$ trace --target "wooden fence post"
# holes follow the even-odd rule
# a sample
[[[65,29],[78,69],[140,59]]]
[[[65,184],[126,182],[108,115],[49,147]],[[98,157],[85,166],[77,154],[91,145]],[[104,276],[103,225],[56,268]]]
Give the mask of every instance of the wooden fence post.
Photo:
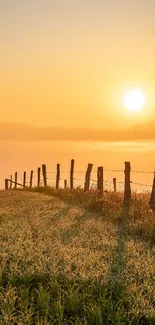
[[[57,168],[56,179],[56,189],[59,189],[60,173],[60,164],[57,164]]]
[[[71,161],[70,177],[70,189],[73,189],[73,185],[74,175],[74,162],[75,162],[73,158]]]
[[[25,188],[26,184],[26,171],[24,171],[23,178],[23,190]]]
[[[114,191],[115,193],[116,191],[116,178],[113,178]]]
[[[87,169],[85,177],[84,189],[85,193],[87,191],[89,191],[90,183],[90,177],[93,165],[94,164],[90,164],[89,162]]]
[[[33,170],[31,170],[30,177],[30,188],[32,188],[33,178]]]
[[[16,190],[17,186],[17,172],[15,172],[15,187],[14,187]]]
[[[41,168],[39,167],[37,171],[37,187],[40,187],[40,180],[41,172]]]
[[[9,181],[8,179],[5,179],[5,190],[8,190],[9,188],[9,183],[8,185]]]
[[[67,187],[67,180],[64,180],[64,188],[66,191]]]
[[[155,171],[154,173],[153,184],[152,188],[151,197],[149,203],[151,210],[155,211]]]
[[[125,162],[125,169],[124,174],[125,172],[125,178],[124,193],[124,203],[125,205],[129,205],[129,204],[131,200],[131,190],[130,179],[130,175],[131,169],[130,162]]]
[[[44,187],[48,186],[47,185],[47,181],[46,172],[46,166],[44,163],[42,166],[42,171],[43,177]]]
[[[10,189],[12,189],[12,174],[10,177]]]
[[[103,193],[103,167],[98,167],[97,172],[97,190],[101,193]]]

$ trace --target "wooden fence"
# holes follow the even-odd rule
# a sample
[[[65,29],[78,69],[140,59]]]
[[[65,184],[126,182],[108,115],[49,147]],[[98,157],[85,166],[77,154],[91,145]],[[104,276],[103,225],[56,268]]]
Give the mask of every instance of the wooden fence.
[[[19,173],[15,172],[15,180],[13,180],[13,176],[11,174],[10,179],[5,179],[5,190],[12,189],[14,184],[14,189],[17,189],[17,185],[23,187],[23,189],[28,188],[33,188],[33,183],[34,171],[31,169],[29,181],[29,186],[26,182],[27,176],[26,171],[24,171],[23,176],[23,183],[18,182],[18,174]],[[124,183],[123,181],[124,189],[124,204],[129,206],[131,199],[132,195],[131,186],[131,166],[130,162],[125,162],[124,177]],[[99,166],[96,171],[97,175],[97,181],[96,179],[98,193],[102,195],[104,194],[104,170],[103,166]],[[41,170],[40,166],[37,170],[37,187],[42,186],[41,181],[41,175],[43,180],[43,186],[46,187],[48,186],[47,181],[48,180],[47,175],[47,169],[44,163]],[[84,188],[84,192],[89,192],[90,188],[91,175],[93,166],[93,164],[89,163],[87,169],[85,173]],[[71,160],[70,175],[70,181],[68,186],[66,178],[64,181],[64,189],[70,188],[71,191],[74,187],[74,180],[76,180],[74,177],[74,169],[75,163],[74,159]],[[151,210],[155,210],[155,173],[153,173],[153,182],[150,200],[149,202]],[[56,168],[56,172],[55,185],[56,190],[59,190],[60,186],[60,176],[61,172],[60,168],[60,164],[57,164]],[[116,192],[117,190],[117,179],[113,177],[112,183],[113,181],[113,191]],[[40,174],[42,170],[42,175]],[[116,170],[111,170],[114,171]],[[137,172],[139,171],[134,171]],[[148,172],[151,173],[153,172]]]

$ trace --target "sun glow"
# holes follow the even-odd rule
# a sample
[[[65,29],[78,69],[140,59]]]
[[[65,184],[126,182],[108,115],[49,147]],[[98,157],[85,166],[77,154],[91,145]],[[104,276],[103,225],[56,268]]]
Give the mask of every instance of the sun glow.
[[[132,112],[139,112],[143,110],[147,103],[147,100],[145,92],[141,89],[129,89],[124,93],[123,100],[123,104],[126,109]]]

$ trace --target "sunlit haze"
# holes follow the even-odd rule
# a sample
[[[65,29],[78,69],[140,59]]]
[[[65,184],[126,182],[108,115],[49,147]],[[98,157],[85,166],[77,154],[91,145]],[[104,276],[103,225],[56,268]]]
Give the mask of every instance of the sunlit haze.
[[[146,1],[134,0],[127,1],[119,0],[102,1],[86,0],[73,1],[69,0],[26,1],[16,0],[0,1],[0,105],[1,109],[0,124],[0,139],[9,142],[22,140],[22,149],[26,146],[25,142],[46,140],[59,141],[59,150],[65,152],[63,141],[76,141],[74,148],[76,153],[77,141],[97,142],[112,141],[154,141],[155,115],[155,21],[154,17],[155,9],[155,0]],[[7,145],[8,154],[2,145],[9,171],[12,163],[9,157],[10,147]],[[27,163],[32,157],[32,153],[28,152],[25,159],[25,168],[27,168]],[[44,144],[40,142],[40,156],[44,149]],[[139,93],[133,94],[133,89],[140,89]],[[71,157],[71,151],[67,156],[68,162]],[[50,160],[54,154],[54,150],[50,155]],[[18,160],[17,168],[22,163]],[[58,143],[53,147],[57,150]]]
[[[154,18],[155,6],[154,0],[145,1],[133,0],[127,2],[122,0],[100,1],[91,1],[53,0],[43,2],[39,0],[25,1],[16,0],[12,1],[7,0],[0,3],[0,39],[1,43],[0,60],[0,92],[1,121],[18,122],[28,123],[36,126],[89,127],[115,127],[116,123],[119,127],[124,128],[130,125],[145,123],[155,118],[155,99],[154,92],[155,82],[154,78],[155,72],[154,58],[155,54],[155,22]],[[133,83],[147,90],[148,98],[148,108],[144,115],[136,116],[132,120],[120,110],[122,97],[120,93],[119,98],[114,98],[118,88],[126,88]]]

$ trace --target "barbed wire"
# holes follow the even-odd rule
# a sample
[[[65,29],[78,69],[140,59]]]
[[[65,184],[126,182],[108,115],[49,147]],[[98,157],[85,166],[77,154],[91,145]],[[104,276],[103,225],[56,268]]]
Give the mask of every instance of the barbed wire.
[[[148,171],[140,171],[134,170],[136,171],[131,171],[131,173],[136,173],[149,174],[154,174],[154,172]]]
[[[151,184],[147,184],[141,183],[131,182],[131,185],[135,185],[143,187],[152,187],[152,185]],[[107,183],[108,183],[112,184],[113,182],[109,180],[104,180],[105,187]],[[117,185],[118,184],[124,185],[124,182],[122,181],[117,181]],[[85,182],[85,180],[77,179],[73,179],[76,181]],[[91,179],[89,180],[92,182],[98,183],[97,182],[97,180]],[[27,182],[25,184],[28,188],[30,184],[30,182]],[[43,182],[44,184],[43,180],[40,180],[41,187],[42,185],[43,187]],[[54,181],[56,180],[54,179],[49,179]],[[35,184],[37,184],[33,182],[33,186]],[[59,181],[61,180],[63,179],[59,179]],[[19,185],[23,186],[22,184]]]
[[[155,171],[145,171],[131,170],[131,173],[135,173],[148,174],[155,174]],[[124,170],[122,169],[103,169],[104,172],[123,172],[124,174]],[[74,171],[74,173],[80,174],[84,173],[85,175],[86,171]],[[48,174],[56,174],[56,171],[48,171],[50,172],[45,172]],[[61,171],[61,174],[70,174],[70,172],[68,171]],[[97,173],[97,170],[93,170],[95,171],[91,171],[91,173]]]
[[[73,180],[84,182],[86,181],[82,179],[73,178]]]
[[[104,169],[104,171],[108,172],[106,171],[111,172],[124,172],[124,170],[119,170],[115,169],[117,170],[113,169]]]
[[[73,177],[73,181],[83,183],[87,180],[83,179],[85,178],[86,170],[75,170],[73,171],[75,176],[79,174],[79,177]],[[63,170],[59,172],[61,176],[58,181],[62,181],[67,180],[67,183],[71,182],[70,181],[70,170],[67,171]],[[49,177],[45,177],[49,183],[53,183],[56,182],[56,170],[54,171],[48,171],[46,172]],[[135,170],[131,170],[131,175],[134,174],[148,174],[153,175],[153,173],[155,177],[155,171]],[[104,173],[108,172],[117,173],[124,173],[124,169],[111,169],[103,168]],[[152,187],[152,185],[151,184],[147,184],[131,181],[131,186],[133,185],[141,187]],[[91,174],[93,178],[90,178],[90,182],[92,183],[96,183],[99,181],[93,177],[93,176],[97,177],[93,174],[96,173],[97,175],[98,169],[97,171],[96,169],[91,171]],[[31,175],[31,170],[30,172],[26,172],[26,181],[26,185],[30,186],[30,176],[27,176],[27,175]],[[114,184],[113,180],[105,179],[104,178],[103,182],[105,186],[109,184]],[[37,179],[38,175],[35,170],[35,172],[33,175],[33,184],[37,183]],[[44,181],[43,176],[41,171],[40,176],[40,183],[44,185]],[[124,185],[124,181],[118,180],[116,178],[116,184]],[[19,182],[23,183],[22,182],[24,176],[18,175]],[[13,174],[12,176],[11,175],[13,181]],[[80,178],[82,175],[82,179]],[[106,178],[106,173],[105,175]],[[62,176],[65,175],[67,176]]]
[[[147,187],[152,187],[152,185],[150,184],[139,183],[131,181],[130,183],[133,185],[145,186],[145,187],[149,186]],[[73,178],[74,181],[86,182],[85,181],[84,179]],[[113,184],[113,181],[109,180],[103,180],[104,183],[107,184],[105,183],[109,183]],[[124,184],[124,181],[117,181],[117,184]],[[90,179],[91,182],[93,182],[97,183],[97,180],[93,179]],[[48,178],[48,180],[52,180],[55,181],[55,179],[53,178]],[[64,179],[60,178],[59,177],[59,181],[64,181]],[[67,181],[69,181],[68,178]]]
[[[152,185],[151,184],[147,184],[135,182],[131,181],[130,183],[131,185],[135,185],[147,187],[152,187]],[[73,178],[75,182],[76,181],[85,182],[85,180],[83,179]],[[113,181],[109,180],[103,180],[103,183],[109,183],[113,184]],[[56,181],[56,179],[54,178],[45,178],[48,180],[52,181]],[[124,181],[117,181],[117,184],[124,184]],[[93,182],[97,183],[97,180],[93,179],[90,179],[91,182]],[[64,181],[64,179],[60,178],[59,177],[59,181]],[[31,183],[27,181],[25,184],[28,185]],[[40,179],[40,182],[43,183],[43,179]],[[69,179],[66,180],[69,182]],[[22,184],[21,185],[22,187]]]
[[[148,184],[137,183],[135,182],[130,182],[135,185],[148,187],[152,187],[152,185]]]

